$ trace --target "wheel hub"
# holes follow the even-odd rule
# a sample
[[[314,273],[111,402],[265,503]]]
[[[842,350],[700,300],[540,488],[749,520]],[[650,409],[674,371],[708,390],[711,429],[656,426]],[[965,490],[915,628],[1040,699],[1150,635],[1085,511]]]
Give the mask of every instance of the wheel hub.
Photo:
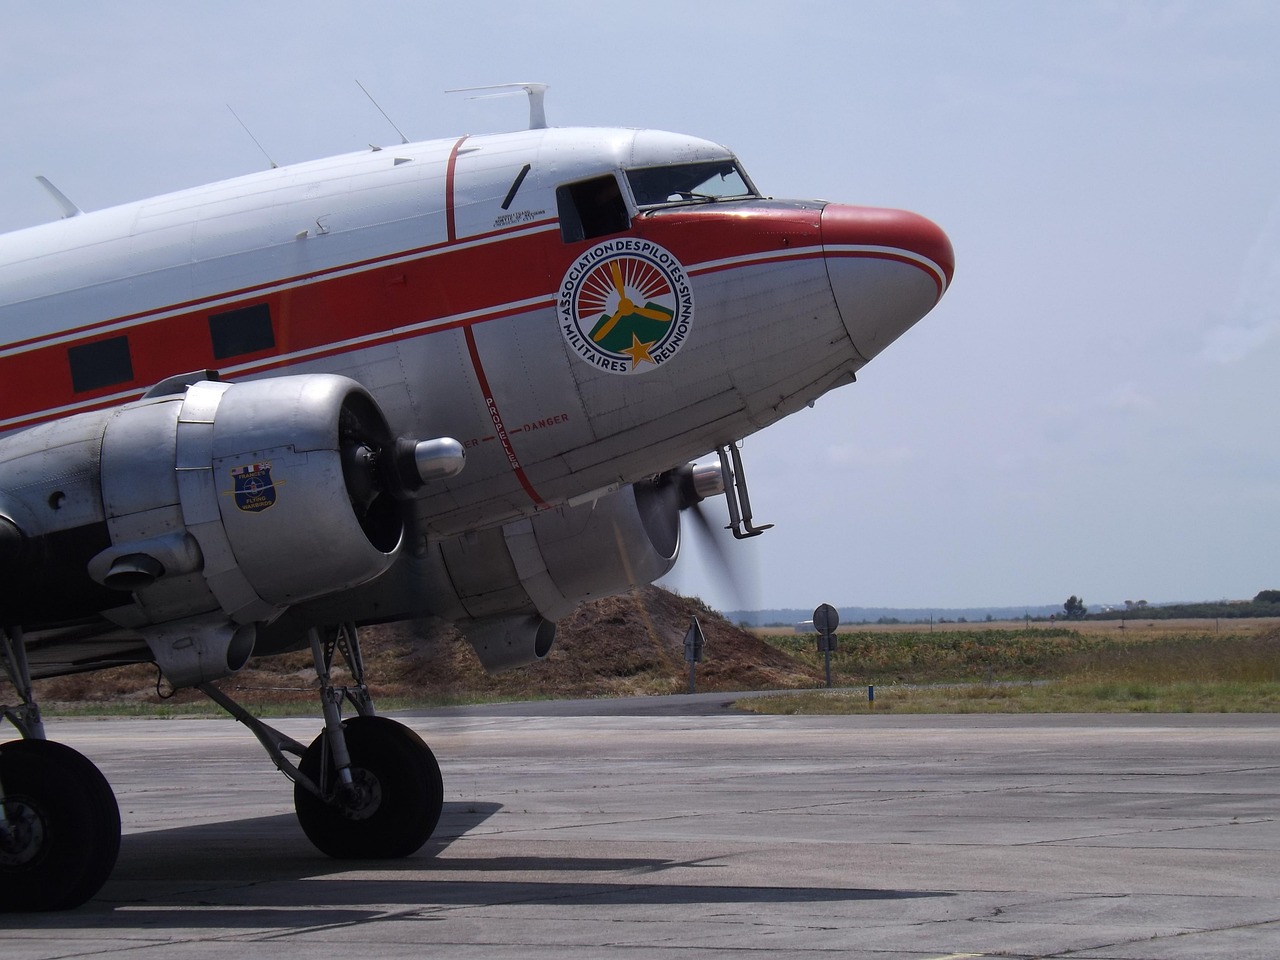
[[[339,798],[342,815],[347,819],[356,821],[368,819],[376,813],[382,802],[382,787],[378,778],[368,770],[351,767],[352,783]]]
[[[44,843],[45,835],[44,821],[38,810],[22,800],[8,799],[4,804],[5,822],[0,825],[0,866],[15,867],[29,863],[38,855]]]

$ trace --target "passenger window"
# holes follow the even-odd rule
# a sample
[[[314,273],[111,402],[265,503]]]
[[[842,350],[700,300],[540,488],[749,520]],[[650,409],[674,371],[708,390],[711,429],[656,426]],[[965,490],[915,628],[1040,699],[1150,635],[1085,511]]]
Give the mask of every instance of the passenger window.
[[[67,351],[74,392],[85,392],[132,381],[134,377],[127,336],[118,336],[86,344],[70,346]]]
[[[275,347],[275,343],[268,304],[261,303],[246,307],[211,315],[208,319],[214,355],[219,360],[270,349]]]
[[[563,242],[571,243],[625,231],[630,228],[630,218],[618,182],[612,174],[557,187],[557,202]]]

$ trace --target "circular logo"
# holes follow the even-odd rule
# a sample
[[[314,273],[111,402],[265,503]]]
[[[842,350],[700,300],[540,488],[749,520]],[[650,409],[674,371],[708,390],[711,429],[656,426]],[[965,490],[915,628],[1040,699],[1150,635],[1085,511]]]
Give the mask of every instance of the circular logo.
[[[649,241],[626,238],[601,242],[583,253],[565,273],[560,289],[557,311],[561,330],[571,349],[585,361],[606,372],[626,375],[642,373],[656,368],[676,355],[688,336],[693,314],[693,298],[688,278],[681,264],[667,249]]]

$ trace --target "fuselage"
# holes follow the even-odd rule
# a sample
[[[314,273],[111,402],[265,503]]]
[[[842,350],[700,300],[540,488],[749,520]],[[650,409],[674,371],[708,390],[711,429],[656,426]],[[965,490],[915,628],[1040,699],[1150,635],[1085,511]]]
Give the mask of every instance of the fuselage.
[[[467,448],[468,468],[418,504],[432,534],[440,537],[536,511],[661,470],[766,426],[842,382],[933,306],[948,284],[953,264],[947,239],[931,222],[904,212],[762,199],[724,147],[688,136],[622,129],[547,129],[412,144],[287,167],[72,218],[0,237],[0,430],[6,431],[133,399],[168,376],[208,368],[231,380],[310,372],[344,373],[369,388],[398,432],[456,436]],[[623,289],[650,297],[652,316],[630,315],[608,330],[603,348],[573,316],[618,310],[616,290],[598,287],[607,261],[633,270]],[[720,198],[695,191],[702,171],[732,171]]]

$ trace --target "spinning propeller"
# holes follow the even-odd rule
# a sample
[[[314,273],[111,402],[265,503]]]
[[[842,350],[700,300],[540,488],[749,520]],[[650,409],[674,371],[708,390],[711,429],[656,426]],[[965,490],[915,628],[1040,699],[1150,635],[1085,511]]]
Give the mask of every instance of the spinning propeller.
[[[658,492],[666,507],[683,520],[687,518],[701,549],[709,558],[708,566],[721,586],[734,600],[740,609],[749,607],[750,580],[740,551],[727,550],[720,530],[733,528],[717,523],[702,504],[709,498],[723,495],[735,496],[733,484],[727,481],[726,470],[720,463],[698,465],[687,464],[667,472],[657,479]]]

